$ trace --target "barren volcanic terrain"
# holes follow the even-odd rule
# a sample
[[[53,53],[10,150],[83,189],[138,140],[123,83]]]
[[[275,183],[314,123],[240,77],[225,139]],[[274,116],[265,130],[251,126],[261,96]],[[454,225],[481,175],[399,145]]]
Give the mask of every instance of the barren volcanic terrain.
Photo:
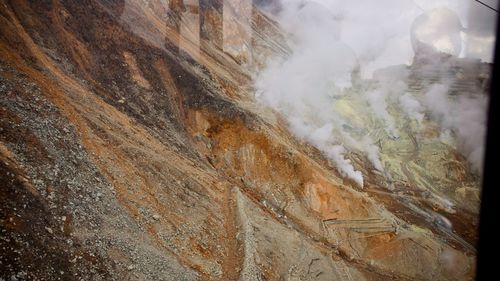
[[[363,155],[349,154],[353,164],[365,177],[364,189],[342,176],[319,150],[291,134],[280,115],[254,101],[253,77],[270,56],[286,56],[290,50],[280,26],[256,4],[244,6],[248,1],[81,0],[0,0],[0,280],[441,280],[470,280],[474,278],[476,233],[479,198],[479,180],[455,148],[432,139],[437,129],[429,122],[423,136],[402,133],[399,142],[389,139],[380,141],[381,153],[395,176],[390,185]],[[414,60],[410,85],[418,93],[421,77],[418,71],[425,61]],[[435,194],[447,197],[454,205],[443,204]],[[347,112],[355,99],[338,105]],[[456,67],[462,67],[474,62],[459,62]]]

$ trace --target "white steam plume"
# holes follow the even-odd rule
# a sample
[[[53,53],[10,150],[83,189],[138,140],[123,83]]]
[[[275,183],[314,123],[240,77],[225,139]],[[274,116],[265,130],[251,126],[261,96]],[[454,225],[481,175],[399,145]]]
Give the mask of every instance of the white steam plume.
[[[289,33],[292,54],[285,58],[274,58],[258,75],[255,83],[258,100],[280,112],[288,121],[290,128],[296,135],[314,145],[328,156],[342,175],[363,186],[363,176],[354,166],[349,157],[352,153],[365,156],[376,170],[384,170],[379,154],[379,148],[373,140],[377,140],[381,128],[389,138],[395,139],[399,137],[396,121],[393,117],[392,110],[399,110],[420,124],[424,118],[425,106],[431,106],[432,117],[437,119],[444,128],[455,132],[461,150],[478,170],[482,155],[482,143],[471,137],[481,138],[484,134],[484,126],[475,126],[484,121],[484,106],[486,99],[482,101],[470,98],[453,101],[441,107],[408,93],[408,67],[413,58],[412,41],[418,40],[433,49],[461,53],[464,43],[457,39],[456,34],[462,32],[468,5],[465,0],[418,1],[404,0],[362,0],[352,1],[330,0],[282,0],[282,9],[277,16],[279,23]],[[464,120],[456,114],[445,114],[451,110],[466,110],[469,120]],[[364,116],[374,116],[374,124],[368,125],[362,122]],[[446,32],[429,34],[428,29],[443,27]],[[480,106],[467,111],[465,104]],[[458,15],[458,25],[456,16],[438,17],[449,13]],[[452,122],[446,118],[458,118]],[[356,81],[364,81],[361,86]],[[417,17],[421,18],[413,25]]]
[[[473,169],[478,172],[482,171],[484,148],[484,140],[486,128],[486,118],[487,98],[483,95],[470,95],[466,96],[462,95],[454,97],[449,97],[448,92],[448,86],[444,84],[435,84],[426,92],[424,101],[427,107],[431,112],[433,118],[438,121],[443,129],[451,130],[456,136],[458,148],[471,164]]]

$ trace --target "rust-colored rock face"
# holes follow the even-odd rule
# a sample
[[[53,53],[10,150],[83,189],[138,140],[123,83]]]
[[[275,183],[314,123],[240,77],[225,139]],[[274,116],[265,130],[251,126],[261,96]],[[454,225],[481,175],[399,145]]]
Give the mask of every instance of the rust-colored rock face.
[[[276,23],[250,1],[202,1],[130,0],[54,1],[0,0],[0,277],[7,280],[469,280],[474,278],[478,193],[477,180],[467,170],[463,157],[451,148],[447,157],[453,160],[446,176],[447,191],[459,202],[453,212],[446,211],[409,180],[394,190],[384,189],[383,178],[369,170],[360,158],[353,156],[353,162],[365,175],[367,183],[364,190],[341,177],[318,150],[292,136],[279,116],[258,106],[252,95],[252,77],[270,55],[290,52]],[[411,162],[403,167],[416,174],[416,181],[426,178]],[[453,180],[471,183],[452,190]],[[423,147],[421,156],[436,155]],[[429,124],[425,134],[435,134]]]

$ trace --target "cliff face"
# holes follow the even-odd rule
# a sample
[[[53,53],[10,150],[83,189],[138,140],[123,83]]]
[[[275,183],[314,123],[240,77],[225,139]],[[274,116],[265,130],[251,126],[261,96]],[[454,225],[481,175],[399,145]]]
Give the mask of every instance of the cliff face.
[[[474,277],[478,186],[465,161],[454,149],[446,148],[449,154],[436,156],[431,149],[423,149],[420,158],[429,159],[452,156],[451,168],[439,167],[431,173],[431,178],[445,178],[449,192],[461,202],[450,212],[421,189],[421,182],[432,185],[417,157],[405,159],[403,185],[391,190],[382,188],[387,184],[361,158],[351,157],[368,178],[368,188],[360,189],[340,176],[318,150],[292,137],[281,118],[255,103],[252,91],[252,77],[270,55],[285,55],[288,51],[283,35],[276,23],[248,1],[130,1],[124,0],[54,1],[0,0],[0,188],[0,277],[33,280],[421,280],[468,280]],[[412,146],[415,140],[408,136],[406,146]],[[457,182],[466,182],[467,186],[460,191]]]

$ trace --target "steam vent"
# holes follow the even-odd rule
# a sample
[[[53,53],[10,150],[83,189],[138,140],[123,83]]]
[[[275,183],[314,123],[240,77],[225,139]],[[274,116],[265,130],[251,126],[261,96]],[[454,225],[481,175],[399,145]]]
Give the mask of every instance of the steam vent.
[[[345,146],[342,159],[333,158],[318,145],[295,134],[286,115],[260,103],[254,81],[273,58],[290,56],[294,50],[287,33],[272,15],[281,8],[278,1],[224,0],[36,0],[0,0],[0,280],[376,280],[471,280],[475,278],[477,229],[480,200],[480,168],[472,166],[466,144],[456,141],[454,127],[445,130],[429,109],[422,110],[417,122],[388,101],[387,112],[395,121],[389,134],[376,115],[356,113],[358,108],[366,108],[364,99],[349,93],[370,90],[395,73],[406,73],[407,94],[423,101],[435,82],[447,84],[445,99],[484,98],[489,88],[491,64],[442,53],[428,46],[419,47],[410,65],[378,69],[371,80],[352,72],[352,86],[333,98],[330,108],[342,117],[343,136],[361,137],[369,134],[378,155],[377,163],[360,148]],[[364,180],[361,185],[337,166],[340,160],[346,161]]]

